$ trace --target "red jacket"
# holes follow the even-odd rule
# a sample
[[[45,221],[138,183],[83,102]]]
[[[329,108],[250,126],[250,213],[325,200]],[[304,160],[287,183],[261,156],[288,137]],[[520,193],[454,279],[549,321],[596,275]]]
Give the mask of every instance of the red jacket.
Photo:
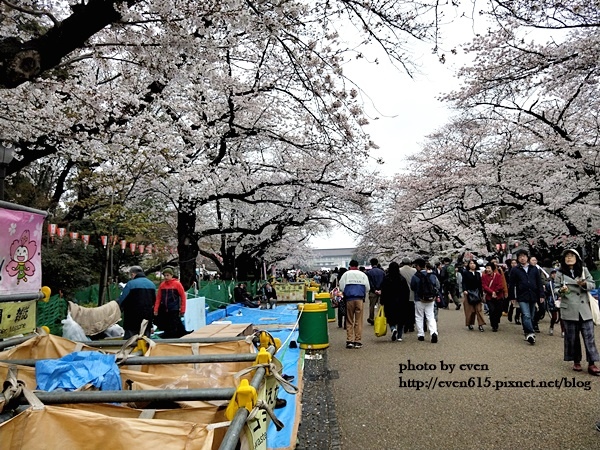
[[[178,279],[173,278],[170,280],[166,280],[161,283],[158,290],[154,306],[154,313],[157,314],[161,303],[167,308],[167,311],[179,310],[181,314],[184,314],[186,310],[186,294],[183,287]]]
[[[495,272],[490,275],[484,272],[482,275],[482,286],[485,296],[486,301],[493,299],[492,295],[495,291],[496,295],[496,299],[500,299],[504,298],[505,293],[504,288],[503,275],[499,273]]]

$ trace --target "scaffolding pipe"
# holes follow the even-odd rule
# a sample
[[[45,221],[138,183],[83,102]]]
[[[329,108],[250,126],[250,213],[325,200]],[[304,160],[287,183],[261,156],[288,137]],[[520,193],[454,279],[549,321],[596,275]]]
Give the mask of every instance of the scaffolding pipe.
[[[159,344],[180,344],[203,343],[217,343],[228,342],[243,341],[247,336],[235,336],[233,337],[208,337],[186,338],[153,340],[154,343]],[[121,347],[128,341],[124,340],[101,340],[99,341],[76,341],[82,343],[87,346],[96,348],[113,347]]]
[[[42,403],[47,404],[88,403],[128,403],[158,401],[200,401],[223,400],[230,400],[235,392],[235,388],[207,388],[205,389],[182,389],[148,390],[104,391],[79,391],[65,392],[55,391],[51,392],[39,391],[33,392]],[[23,394],[19,398],[19,404],[25,404],[28,402]],[[0,399],[5,400],[4,395],[0,393]]]
[[[122,360],[117,360],[118,364],[127,366],[136,365],[176,364],[218,363],[239,362],[253,362],[256,358],[256,353],[249,353],[245,354],[218,354],[196,355],[154,356],[147,357],[139,356],[128,357]],[[39,361],[59,358],[44,358],[42,359],[20,359],[0,360],[0,363],[19,365],[33,367]]]
[[[0,295],[0,303],[9,302],[20,301],[41,300],[45,298],[45,295],[41,292],[31,293],[5,294]]]
[[[168,339],[153,340],[154,343],[159,344],[180,344],[203,343],[215,343],[232,342],[245,340],[246,336],[234,336],[232,337],[206,337],[190,338]],[[116,347],[121,347],[128,341],[124,340],[101,340],[97,341],[73,341],[76,342],[80,342],[86,346],[95,348]],[[0,341],[0,350],[23,343],[32,338],[39,336],[38,334],[28,334],[30,335],[12,338],[8,338],[4,340]]]
[[[236,412],[220,445],[219,450],[234,450],[237,446],[244,426],[249,415],[249,411],[245,408],[239,408]],[[250,383],[257,391],[263,381],[266,371],[265,367],[258,367]],[[275,347],[271,346],[266,350],[272,355],[275,353]]]
[[[29,334],[29,335],[11,338],[8,338],[2,341],[0,341],[0,350],[4,350],[6,348],[18,345],[30,339],[38,336],[38,334]]]

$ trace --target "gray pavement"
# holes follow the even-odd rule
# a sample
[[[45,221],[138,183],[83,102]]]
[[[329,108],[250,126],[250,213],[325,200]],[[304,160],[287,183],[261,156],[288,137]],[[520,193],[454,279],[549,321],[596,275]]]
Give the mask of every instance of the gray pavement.
[[[466,330],[463,310],[456,311],[452,305],[449,310],[439,311],[439,343],[432,345],[427,334],[425,343],[417,340],[416,332],[405,334],[403,342],[391,342],[389,334],[381,339],[374,336],[373,327],[365,324],[362,349],[345,349],[345,331],[338,328],[336,322],[328,323],[330,345],[321,364],[321,385],[312,385],[313,393],[302,400],[306,406],[299,435],[299,448],[359,450],[416,449],[600,449],[600,433],[595,430],[594,424],[600,417],[600,378],[586,374],[587,365],[583,363],[584,373],[572,372],[571,364],[563,361],[563,343],[558,326],[553,337],[548,335],[549,317],[540,322],[541,332],[534,347],[524,341],[521,327],[502,319],[499,332],[493,333],[488,325],[483,332]],[[333,419],[333,427],[324,421],[320,432],[316,431],[318,420],[311,422],[309,405],[313,405],[319,391],[325,399],[330,388],[334,391],[327,413]],[[508,386],[508,381],[531,382],[562,383],[562,388]],[[311,428],[322,439],[307,447],[302,447],[302,435]],[[406,383],[429,382],[430,388],[400,387],[400,375]],[[420,369],[399,373],[400,364],[408,364],[408,360]],[[442,387],[441,382],[458,381],[457,387]],[[441,367],[442,363],[455,365],[453,373]],[[567,387],[570,383],[580,387]]]

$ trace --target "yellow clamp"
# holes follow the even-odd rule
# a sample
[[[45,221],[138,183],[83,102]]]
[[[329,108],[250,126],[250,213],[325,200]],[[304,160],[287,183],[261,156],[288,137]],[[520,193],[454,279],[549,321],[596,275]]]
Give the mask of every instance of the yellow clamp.
[[[41,292],[44,296],[41,300],[46,303],[50,300],[51,293],[51,289],[49,287],[45,286],[43,286],[40,290]]]
[[[139,339],[138,338],[136,347],[132,350],[132,353],[134,353],[138,351],[138,350],[141,351],[142,355],[145,355],[148,350],[148,343],[143,339]]]
[[[242,379],[227,407],[225,413],[226,419],[232,421],[239,408],[246,408],[250,413],[258,402],[258,398],[256,389],[250,385],[247,379]]]
[[[269,333],[265,331],[260,331],[259,338],[259,348],[267,348],[271,345],[275,347],[276,351],[278,351],[281,346],[281,341],[279,338],[275,338]]]

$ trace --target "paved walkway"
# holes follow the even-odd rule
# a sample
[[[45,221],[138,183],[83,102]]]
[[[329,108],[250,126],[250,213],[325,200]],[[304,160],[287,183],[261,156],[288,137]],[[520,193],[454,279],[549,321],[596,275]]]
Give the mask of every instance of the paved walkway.
[[[553,336],[548,335],[549,317],[539,323],[542,330],[534,347],[524,341],[521,327],[509,322],[503,317],[499,332],[493,334],[487,325],[484,332],[466,330],[463,310],[456,311],[452,305],[449,310],[439,311],[439,343],[419,342],[415,333],[405,334],[403,342],[391,342],[390,336],[375,338],[372,326],[365,325],[362,349],[345,349],[345,331],[337,327],[337,322],[329,322],[330,346],[327,351],[328,371],[337,375],[331,381],[341,444],[343,450],[440,449],[600,449],[600,434],[593,425],[600,417],[600,377],[593,377],[584,372],[572,372],[570,363],[562,361],[563,347],[560,330]],[[511,380],[519,384],[531,382],[562,382],[562,388],[507,386]],[[405,383],[430,383],[431,388],[400,387],[400,376]],[[399,373],[400,365],[409,362],[419,369]],[[442,382],[462,382],[464,387],[442,387]],[[441,364],[454,365],[453,373]],[[565,387],[570,383],[580,387]]]

